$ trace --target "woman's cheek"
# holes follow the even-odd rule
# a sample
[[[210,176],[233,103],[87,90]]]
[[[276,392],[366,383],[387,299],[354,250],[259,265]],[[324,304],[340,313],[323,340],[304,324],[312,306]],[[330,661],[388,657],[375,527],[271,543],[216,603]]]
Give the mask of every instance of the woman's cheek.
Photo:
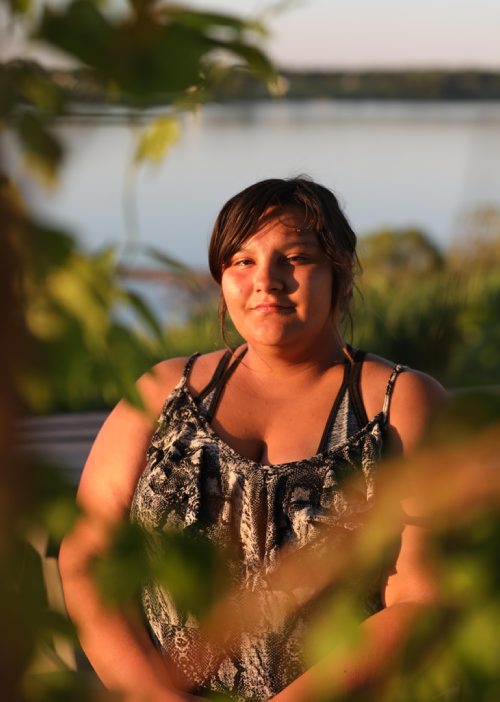
[[[228,307],[232,301],[238,302],[245,295],[245,286],[243,281],[238,279],[235,275],[234,277],[230,273],[222,280],[222,291]]]
[[[235,282],[229,279],[229,275],[223,279],[221,289],[222,293],[228,313],[234,324],[237,314],[238,306],[237,301],[240,296],[238,291],[238,287]]]

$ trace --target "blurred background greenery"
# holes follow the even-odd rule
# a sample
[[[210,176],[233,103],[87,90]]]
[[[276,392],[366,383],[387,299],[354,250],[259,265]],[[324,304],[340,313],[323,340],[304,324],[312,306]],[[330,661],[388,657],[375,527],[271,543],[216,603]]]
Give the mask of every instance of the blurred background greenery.
[[[117,251],[110,247],[90,254],[71,233],[37,218],[18,188],[4,153],[0,153],[1,266],[3,342],[1,346],[1,447],[6,469],[2,472],[0,613],[2,617],[1,676],[2,700],[91,700],[106,696],[91,679],[67,663],[53,639],[76,642],[73,628],[47,595],[38,541],[56,545],[75,519],[74,488],[63,480],[57,467],[35,458],[22,460],[15,450],[19,416],[110,408],[123,394],[136,403],[134,380],[155,362],[166,357],[212,350],[220,344],[217,329],[217,293],[204,276],[173,260],[168,253],[150,250],[145,253],[168,273],[172,282],[190,293],[184,321],[164,326],[147,303],[127,285]],[[470,214],[462,241],[442,252],[420,229],[382,230],[360,237],[360,257],[363,269],[355,295],[352,326],[345,334],[356,345],[429,372],[453,389],[487,388],[475,403],[476,431],[498,419],[498,404],[488,389],[500,383],[498,312],[500,308],[500,215],[487,207]],[[123,13],[108,12],[104,4],[83,0],[55,6],[11,0],[2,8],[7,25],[22,24],[29,35],[85,65],[85,80],[98,84],[104,101],[139,111],[165,97],[169,109],[139,130],[134,164],[162,159],[177,138],[179,114],[194,108],[236,78],[251,75],[275,95],[283,89],[276,71],[260,46],[266,30],[262,23],[144,0],[129,3]],[[452,506],[435,531],[435,549],[450,603],[423,631],[415,631],[405,664],[385,685],[366,695],[366,700],[431,700],[461,683],[461,700],[493,702],[500,698],[498,635],[500,611],[496,549],[499,536],[498,499],[496,505],[457,523]],[[66,152],[54,126],[74,109],[71,95],[34,61],[16,61],[0,65],[0,130],[16,138],[33,173],[47,182],[55,182]],[[217,597],[217,589],[200,591],[200,563],[215,581],[220,561],[197,541],[180,539],[167,545],[176,564],[162,569],[163,577],[182,604],[204,612]],[[142,536],[130,528],[117,535],[111,555],[95,571],[106,596],[119,600],[135,594],[144,571],[136,567],[144,552]],[[340,661],[352,642],[357,603],[340,593],[311,637],[311,654],[338,648]],[[467,410],[460,407],[443,419],[445,440],[457,425],[468,426]],[[324,699],[341,699],[325,689]],[[356,567],[373,569],[371,561]]]

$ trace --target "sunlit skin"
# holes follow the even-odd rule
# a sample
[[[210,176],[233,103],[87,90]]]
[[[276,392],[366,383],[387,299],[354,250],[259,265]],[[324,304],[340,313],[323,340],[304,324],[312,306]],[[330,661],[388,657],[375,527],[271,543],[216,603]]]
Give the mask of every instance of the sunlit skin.
[[[222,274],[222,292],[231,318],[235,326],[250,348],[267,347],[279,348],[282,353],[287,347],[303,354],[307,349],[316,350],[320,342],[322,348],[339,349],[338,337],[332,306],[333,273],[331,263],[322,249],[314,232],[301,227],[300,221],[292,212],[268,222],[233,255]]]

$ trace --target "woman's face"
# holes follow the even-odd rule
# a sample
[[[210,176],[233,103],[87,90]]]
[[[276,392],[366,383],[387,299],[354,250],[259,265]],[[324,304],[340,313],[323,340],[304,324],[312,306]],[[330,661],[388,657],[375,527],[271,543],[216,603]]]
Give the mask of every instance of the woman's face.
[[[222,275],[222,292],[231,318],[237,330],[249,344],[285,346],[291,344],[309,346],[326,340],[335,329],[332,308],[333,273],[331,263],[320,246],[315,233],[301,228],[301,213],[281,213],[277,218],[266,222],[254,235],[247,239],[229,261]]]

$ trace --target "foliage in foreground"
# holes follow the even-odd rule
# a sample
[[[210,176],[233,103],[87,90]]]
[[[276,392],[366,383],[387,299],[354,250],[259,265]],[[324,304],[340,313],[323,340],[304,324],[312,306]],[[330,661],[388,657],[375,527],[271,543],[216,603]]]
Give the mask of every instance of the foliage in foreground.
[[[83,677],[70,671],[50,643],[54,635],[67,636],[70,626],[46,598],[40,557],[31,544],[40,531],[59,541],[76,516],[73,498],[52,469],[38,461],[24,462],[14,453],[17,414],[71,409],[113,403],[120,394],[137,403],[133,380],[165,352],[163,333],[145,304],[121,285],[112,251],[89,255],[78,250],[72,237],[43,222],[36,221],[21,198],[1,152],[0,177],[0,264],[2,268],[0,305],[3,327],[0,372],[2,392],[0,407],[0,447],[4,463],[0,479],[0,612],[3,625],[0,643],[0,677],[4,702],[99,699],[101,693]],[[0,32],[3,42],[20,27],[31,37],[85,65],[87,74],[104,86],[107,102],[125,104],[134,115],[161,94],[169,96],[167,113],[143,129],[137,143],[134,164],[160,160],[178,133],[177,113],[201,103],[217,83],[234,70],[234,64],[270,83],[276,78],[272,65],[257,43],[266,31],[260,23],[218,13],[192,11],[175,4],[146,0],[126,2],[118,13],[111,4],[80,0],[56,4],[43,2],[32,8],[30,2],[10,0],[0,7]],[[6,132],[15,137],[29,169],[53,184],[66,154],[53,126],[56,119],[73,111],[69,97],[36,62],[19,60],[0,64],[0,149]],[[48,653],[50,676],[34,675],[32,666],[41,647]],[[123,313],[141,324],[140,333],[123,323]]]
[[[19,204],[9,182],[2,179],[0,259],[3,270],[0,306],[4,323],[0,370],[2,389],[0,440],[5,466],[1,474],[0,607],[3,630],[0,659],[3,700],[29,702],[110,699],[92,680],[71,670],[56,654],[54,635],[74,641],[74,630],[47,599],[40,558],[28,538],[42,530],[56,542],[70,529],[76,515],[72,492],[55,470],[38,462],[24,463],[13,453],[14,419],[17,409],[52,410],[64,395],[65,408],[90,401],[85,379],[90,377],[97,390],[91,401],[111,402],[115,394],[128,394],[134,400],[132,381],[157,354],[184,353],[188,345],[180,332],[159,330],[143,304],[120,287],[111,252],[86,257],[76,249],[71,237],[35,221]],[[471,444],[432,449],[420,465],[427,496],[437,500],[428,506],[433,548],[445,603],[435,618],[425,617],[425,627],[416,628],[395,672],[382,676],[380,686],[358,698],[380,702],[423,702],[456,685],[457,674],[463,690],[462,702],[489,702],[499,697],[498,665],[499,581],[496,551],[499,535],[498,439],[496,434],[471,438]],[[64,7],[45,11],[34,29],[38,37],[82,60],[107,82],[110,100],[114,94],[135,107],[147,104],[157,89],[168,90],[176,107],[201,99],[218,73],[211,51],[224,45],[251,69],[270,76],[270,65],[247,37],[260,28],[235,19],[171,8],[170,17],[161,3],[133,2],[128,19],[107,17],[103,5],[85,0],[76,0]],[[220,557],[198,539],[180,534],[165,537],[170,560],[145,563],[144,534],[127,527],[116,534],[109,556],[95,564],[96,577],[107,600],[119,603],[136,597],[141,578],[150,571],[162,579],[182,606],[206,617],[214,637],[238,616],[210,619],[211,608],[219,595]],[[52,178],[65,155],[51,130],[53,118],[70,109],[55,85],[34,65],[22,63],[2,67],[0,101],[2,124],[8,124],[18,136],[31,164]],[[326,566],[337,593],[311,631],[309,650],[312,659],[326,653],[339,667],[357,641],[358,602],[342,589],[340,565],[370,575],[396,534],[396,521],[378,518],[377,525],[336,558],[305,568],[304,556],[286,574],[292,579]],[[413,287],[404,288],[413,308],[406,311],[397,296],[372,281],[370,304],[380,298],[379,310],[392,312],[392,335],[404,338],[405,328],[419,328],[419,339],[426,340],[431,332],[444,343],[457,331],[470,341],[467,357],[490,357],[497,333],[493,324],[486,344],[481,336],[491,308],[479,309],[479,299],[498,300],[498,283],[493,273],[486,282],[467,278],[471,293],[477,291],[473,311],[459,314],[450,306],[450,327],[418,320],[431,318],[437,288],[430,287],[420,315]],[[170,140],[172,121],[155,125],[138,147],[139,156],[155,159]],[[120,303],[134,308],[149,334],[147,342],[133,335],[115,314]],[[469,404],[459,436],[474,418],[482,417],[478,431],[499,413],[494,402],[490,415]],[[50,653],[52,673],[34,671],[40,649]],[[319,681],[318,699],[342,700],[342,693]],[[199,314],[188,343],[205,344],[199,333],[207,319]],[[377,349],[381,331],[375,329],[365,345]],[[26,9],[26,3],[11,0],[13,14]],[[408,353],[415,348],[408,331]],[[176,46],[175,61],[165,60]],[[21,367],[23,382],[15,385]],[[242,611],[253,612],[250,601]],[[405,354],[387,353],[399,359]]]
[[[428,702],[441,699],[464,702],[494,702],[500,690],[498,627],[500,620],[500,571],[497,554],[500,531],[499,398],[494,394],[481,393],[458,399],[437,418],[427,446],[409,462],[381,466],[378,489],[379,498],[367,516],[366,528],[354,532],[342,550],[331,547],[334,558],[318,558],[313,550],[292,551],[270,578],[270,586],[298,592],[304,583],[310,603],[326,589],[306,640],[306,659],[312,664],[324,658],[329,664],[318,672],[318,700],[380,702]],[[203,633],[216,645],[224,647],[238,634],[240,624],[248,627],[259,623],[259,593],[228,592],[225,556],[206,541],[202,529],[171,533],[145,533],[133,525],[125,525],[114,534],[109,554],[94,561],[94,572],[104,600],[115,606],[128,605],[138,597],[143,580],[151,575],[169,590],[181,611],[190,611],[200,618]],[[429,534],[427,560],[439,582],[440,601],[421,610],[395,659],[382,662],[379,679],[369,688],[345,699],[339,682],[344,666],[363,652],[364,640],[357,627],[362,619],[363,583],[372,581],[390,561],[402,525],[398,499],[410,475],[420,510],[411,517],[427,527]],[[44,605],[38,561],[24,546],[16,551],[15,561],[24,571],[21,580],[25,619],[18,631],[22,639],[50,647],[53,634],[72,638],[71,628]],[[96,690],[89,680],[61,666],[59,672],[24,676],[25,700],[95,699]],[[41,519],[55,537],[67,530],[74,514],[52,512],[52,516]],[[64,489],[52,483],[49,490],[64,502]],[[150,557],[152,537],[160,559]]]

